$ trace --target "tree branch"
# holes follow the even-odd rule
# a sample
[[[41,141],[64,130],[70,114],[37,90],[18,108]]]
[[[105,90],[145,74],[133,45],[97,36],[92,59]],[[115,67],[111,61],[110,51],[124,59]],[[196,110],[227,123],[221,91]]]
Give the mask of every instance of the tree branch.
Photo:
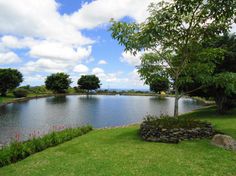
[[[204,86],[202,85],[197,88],[187,92],[183,93],[180,93],[182,94],[178,97],[180,98],[185,95],[187,95],[198,90],[202,89]]]

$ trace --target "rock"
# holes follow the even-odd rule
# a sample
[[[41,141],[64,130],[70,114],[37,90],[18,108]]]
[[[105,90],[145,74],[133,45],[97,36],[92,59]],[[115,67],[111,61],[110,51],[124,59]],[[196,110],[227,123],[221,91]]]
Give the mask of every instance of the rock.
[[[220,134],[216,134],[213,138],[212,140],[212,144],[216,145],[216,146],[224,148],[230,150],[235,150],[236,152],[236,142],[232,137],[225,135]]]

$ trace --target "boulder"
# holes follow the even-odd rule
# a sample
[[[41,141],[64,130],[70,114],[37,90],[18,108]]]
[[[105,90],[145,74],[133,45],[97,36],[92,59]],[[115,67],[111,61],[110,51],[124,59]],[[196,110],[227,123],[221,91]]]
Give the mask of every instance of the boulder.
[[[224,148],[228,150],[235,150],[236,152],[236,140],[235,140],[231,137],[226,135],[218,134],[217,134],[213,137],[212,142],[212,144],[216,145],[216,146]]]

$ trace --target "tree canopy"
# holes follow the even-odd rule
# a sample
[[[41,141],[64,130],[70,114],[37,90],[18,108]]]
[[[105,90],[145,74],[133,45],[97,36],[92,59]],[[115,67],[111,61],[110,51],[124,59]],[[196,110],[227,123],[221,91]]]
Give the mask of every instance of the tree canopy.
[[[160,77],[164,74],[171,80],[173,88],[175,92],[175,106],[174,115],[178,117],[178,100],[183,95],[190,92],[195,91],[195,89],[188,92],[179,92],[181,86],[185,84],[190,83],[196,80],[204,84],[208,84],[211,75],[214,71],[215,65],[224,55],[224,50],[220,48],[203,48],[202,43],[213,38],[217,35],[228,32],[235,16],[236,2],[235,0],[219,0],[216,4],[215,0],[187,0],[175,0],[168,2],[152,3],[149,7],[150,16],[148,17],[146,21],[140,24],[135,23],[117,22],[112,19],[112,25],[110,29],[112,32],[112,37],[118,40],[119,44],[124,45],[126,51],[131,51],[134,55],[140,51],[146,51],[147,53],[141,59],[141,64],[138,69],[141,77],[146,83],[155,76]]]
[[[6,96],[7,92],[9,89],[13,89],[19,86],[22,81],[23,81],[23,77],[21,73],[17,70],[16,69],[12,69],[8,68],[9,69],[0,69],[0,92],[2,96]]]
[[[91,90],[95,90],[99,88],[100,88],[101,83],[100,82],[99,78],[95,75],[82,75],[80,79],[79,79],[77,83],[78,83],[79,88],[82,89],[87,90],[89,92]]]
[[[65,93],[66,91],[69,87],[72,82],[71,79],[70,79],[68,74],[64,73],[55,73],[57,74],[52,74],[46,78],[45,82],[46,88],[53,91],[53,92],[60,93]]]
[[[223,113],[231,107],[233,98],[234,99],[236,99],[236,35],[234,34],[224,34],[226,35],[216,37],[215,39],[206,43],[205,42],[203,47],[215,47],[224,49],[225,51],[223,59],[216,63],[216,67],[213,73],[208,85],[203,85],[203,89],[192,93],[192,95],[195,95],[208,98],[212,96],[215,100],[217,105],[218,111],[218,112]],[[202,84],[196,81],[193,83],[187,84],[182,87],[184,89],[192,89],[188,87],[190,87],[195,88]]]
[[[156,77],[156,79],[153,79],[149,84],[151,92],[152,91],[157,93],[161,93],[161,91],[167,91],[169,88],[169,80],[167,78],[163,77]]]

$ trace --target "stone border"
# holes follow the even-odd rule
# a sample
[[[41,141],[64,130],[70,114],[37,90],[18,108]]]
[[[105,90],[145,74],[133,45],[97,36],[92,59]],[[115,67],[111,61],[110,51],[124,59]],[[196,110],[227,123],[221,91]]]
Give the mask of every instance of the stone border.
[[[168,129],[164,128],[157,128],[146,126],[142,124],[140,127],[140,134],[143,140],[154,142],[174,143],[178,143],[181,141],[186,140],[199,139],[206,138],[210,138],[215,135],[215,131],[210,123],[205,123],[205,125],[201,127],[196,127],[191,129],[179,128]]]

